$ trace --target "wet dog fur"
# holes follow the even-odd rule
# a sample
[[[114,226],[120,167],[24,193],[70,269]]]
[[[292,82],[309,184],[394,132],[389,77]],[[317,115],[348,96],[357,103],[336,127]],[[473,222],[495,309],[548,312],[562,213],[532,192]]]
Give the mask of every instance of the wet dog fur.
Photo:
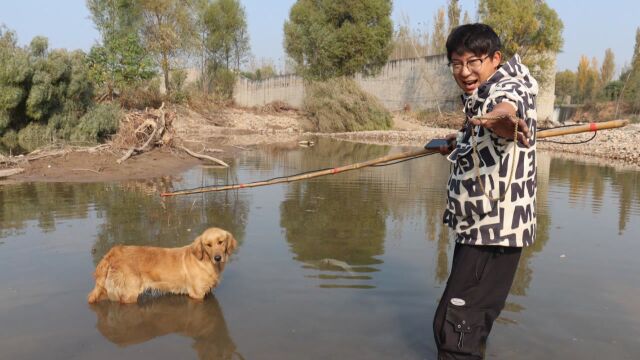
[[[165,248],[145,246],[114,246],[100,261],[94,273],[96,285],[87,298],[89,304],[104,300],[118,301],[122,303],[135,303],[139,295],[149,290],[158,293],[186,294],[193,299],[203,299],[205,295],[218,285],[221,279],[221,275],[230,256],[237,246],[237,240],[228,232],[219,228],[209,228],[194,240],[192,244],[177,248]]]

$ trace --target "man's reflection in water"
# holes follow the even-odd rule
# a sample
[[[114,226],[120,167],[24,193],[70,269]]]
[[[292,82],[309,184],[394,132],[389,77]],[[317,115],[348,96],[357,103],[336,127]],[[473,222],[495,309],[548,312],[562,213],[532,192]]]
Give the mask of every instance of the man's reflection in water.
[[[90,306],[97,316],[97,328],[104,337],[119,346],[124,347],[145,342],[157,337],[174,333],[189,337],[194,340],[193,346],[198,354],[199,359],[242,359],[241,355],[236,352],[236,347],[229,334],[222,311],[215,297],[210,295],[203,301],[192,300],[186,296],[177,296],[167,295],[158,297],[151,297],[143,296],[137,304],[121,304],[116,302],[104,301]]]

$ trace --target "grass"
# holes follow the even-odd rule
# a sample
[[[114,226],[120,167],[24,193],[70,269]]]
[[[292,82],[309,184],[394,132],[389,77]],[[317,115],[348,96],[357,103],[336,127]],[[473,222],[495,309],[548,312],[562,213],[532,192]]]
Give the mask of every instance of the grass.
[[[303,108],[308,114],[317,131],[322,132],[344,132],[370,130],[386,130],[392,128],[392,115],[376,98],[360,89],[354,80],[342,77],[333,79],[323,82],[313,82],[307,85],[305,91],[305,97],[303,101]]]

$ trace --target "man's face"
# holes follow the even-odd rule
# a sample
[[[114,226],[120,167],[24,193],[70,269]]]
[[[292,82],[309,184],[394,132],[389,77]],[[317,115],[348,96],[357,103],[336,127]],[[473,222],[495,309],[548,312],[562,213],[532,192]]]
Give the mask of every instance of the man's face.
[[[454,53],[451,56],[450,66],[455,80],[458,85],[465,93],[470,94],[474,91],[494,73],[499,65],[501,60],[501,53],[497,51],[491,56],[486,55],[478,56],[470,52],[465,52],[461,55]]]

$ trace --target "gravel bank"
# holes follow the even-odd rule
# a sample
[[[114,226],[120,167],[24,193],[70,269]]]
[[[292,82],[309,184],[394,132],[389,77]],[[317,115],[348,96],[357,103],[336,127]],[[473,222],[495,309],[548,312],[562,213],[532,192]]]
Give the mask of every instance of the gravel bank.
[[[593,140],[583,144],[559,144],[542,140],[538,142],[538,149],[556,154],[576,154],[582,159],[588,158],[592,160],[605,159],[607,164],[629,166],[640,171],[640,124],[631,124],[621,129],[605,130],[599,132]],[[422,146],[431,138],[444,136],[456,130],[449,129],[421,127],[413,130],[371,131],[361,132],[326,134],[313,134],[320,136],[329,136],[335,138],[366,143],[402,146]],[[568,142],[579,142],[589,139],[594,133],[585,133],[583,134],[569,135],[544,140]]]

